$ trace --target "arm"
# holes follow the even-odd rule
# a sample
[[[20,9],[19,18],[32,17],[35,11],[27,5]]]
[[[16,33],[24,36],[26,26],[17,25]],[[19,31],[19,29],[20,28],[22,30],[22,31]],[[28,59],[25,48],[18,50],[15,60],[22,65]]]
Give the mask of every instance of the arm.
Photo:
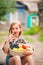
[[[7,40],[4,45],[3,50],[5,53],[8,53],[9,49],[9,42]]]
[[[26,48],[28,49],[24,49],[23,54],[26,55],[32,55],[34,51],[34,50],[30,45],[25,39],[23,39],[27,47]],[[30,49],[27,48],[30,47]]]
[[[14,39],[12,34],[10,34],[7,39],[4,45],[3,49],[5,53],[8,53],[9,51],[10,44],[9,43]]]
[[[33,54],[33,50],[26,51],[24,48],[23,54],[26,55],[32,55]]]

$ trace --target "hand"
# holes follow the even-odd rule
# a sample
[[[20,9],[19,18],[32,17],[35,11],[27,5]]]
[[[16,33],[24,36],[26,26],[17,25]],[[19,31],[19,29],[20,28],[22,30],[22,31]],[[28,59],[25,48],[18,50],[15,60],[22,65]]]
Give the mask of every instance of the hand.
[[[26,49],[24,49],[23,52],[24,55],[32,55],[33,54],[33,50],[26,51]]]
[[[14,39],[14,38],[13,34],[9,34],[7,40],[8,42],[12,42]]]

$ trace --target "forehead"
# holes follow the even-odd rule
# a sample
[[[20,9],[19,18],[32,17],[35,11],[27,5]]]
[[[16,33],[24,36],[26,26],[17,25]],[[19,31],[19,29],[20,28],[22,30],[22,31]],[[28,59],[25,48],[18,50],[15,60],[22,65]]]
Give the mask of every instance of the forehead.
[[[19,27],[19,24],[13,24],[12,28],[13,26],[13,28],[18,27]]]

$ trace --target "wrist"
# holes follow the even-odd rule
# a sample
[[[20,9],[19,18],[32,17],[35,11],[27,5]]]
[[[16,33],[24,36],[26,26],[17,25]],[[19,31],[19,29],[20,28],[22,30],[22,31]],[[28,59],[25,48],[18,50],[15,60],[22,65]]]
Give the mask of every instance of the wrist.
[[[9,40],[6,40],[6,43],[9,43]]]

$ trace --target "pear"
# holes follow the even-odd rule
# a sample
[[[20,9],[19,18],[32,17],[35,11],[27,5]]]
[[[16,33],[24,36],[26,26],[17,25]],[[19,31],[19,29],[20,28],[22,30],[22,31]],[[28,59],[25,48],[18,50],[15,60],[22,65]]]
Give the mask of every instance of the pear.
[[[26,48],[27,51],[31,51],[33,49],[31,48]]]

